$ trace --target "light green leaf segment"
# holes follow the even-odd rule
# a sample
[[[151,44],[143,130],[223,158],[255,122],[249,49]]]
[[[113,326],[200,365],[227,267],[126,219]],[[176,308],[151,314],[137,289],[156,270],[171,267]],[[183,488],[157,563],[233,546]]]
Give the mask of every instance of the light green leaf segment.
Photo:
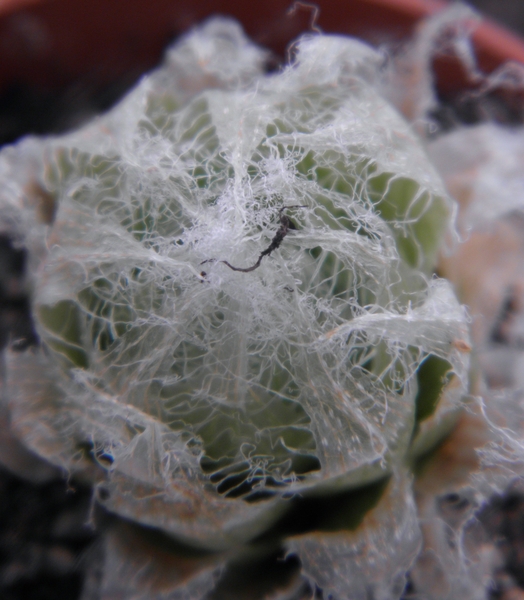
[[[31,394],[26,381],[12,384],[29,445],[65,468],[93,473],[103,490],[99,498],[109,509],[161,528],[188,542],[209,548],[226,548],[262,533],[289,510],[294,492],[315,496],[373,485],[373,507],[390,477],[406,467],[417,423],[438,413],[441,393],[452,376],[460,382],[446,410],[457,410],[466,385],[467,359],[454,342],[467,337],[464,313],[445,282],[431,278],[437,252],[451,224],[452,206],[414,134],[378,91],[377,75],[381,57],[358,41],[330,36],[305,37],[296,46],[295,62],[280,73],[265,75],[261,67],[265,54],[247,42],[235,24],[217,19],[186,37],[171,50],[162,69],[145,80],[114,111],[73,135],[30,145],[42,168],[42,182],[58,203],[56,222],[41,235],[47,249],[34,271],[34,307],[43,346],[33,357],[13,358],[12,369],[33,368],[41,392]],[[232,270],[220,260],[244,268],[254,264],[280,227],[279,215],[287,215],[295,226],[257,269],[247,273]],[[343,510],[334,528],[354,528],[362,518],[354,512],[345,527]]]

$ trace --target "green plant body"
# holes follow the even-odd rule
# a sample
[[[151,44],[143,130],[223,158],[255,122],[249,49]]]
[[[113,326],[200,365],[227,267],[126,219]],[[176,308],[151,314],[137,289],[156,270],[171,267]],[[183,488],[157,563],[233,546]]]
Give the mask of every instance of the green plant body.
[[[33,252],[34,308],[42,343],[38,352],[10,357],[11,401],[21,435],[34,451],[67,470],[91,478],[98,489],[98,502],[114,513],[166,533],[181,542],[207,551],[227,552],[246,544],[323,532],[356,531],[368,512],[387,503],[393,522],[407,511],[411,460],[419,423],[431,417],[440,422],[459,410],[466,390],[468,359],[455,342],[467,338],[466,318],[447,283],[432,276],[438,250],[450,229],[453,207],[413,133],[377,90],[379,55],[354,40],[325,36],[305,38],[297,44],[295,62],[280,73],[266,76],[261,69],[263,53],[249,44],[235,25],[218,19],[175,45],[162,69],[147,79],[112,113],[67,137],[22,143],[25,154],[42,167],[38,176],[59,207],[52,226],[38,225],[27,208],[24,224],[28,245],[46,252]],[[283,214],[292,224],[276,247],[251,272],[236,271],[253,266],[278,233]],[[13,150],[3,156],[5,170],[15,163]],[[180,64],[194,71],[189,79],[182,77]],[[386,576],[391,578],[399,567],[394,560]],[[23,369],[31,373],[30,380],[17,376]],[[440,398],[448,394],[440,415]]]

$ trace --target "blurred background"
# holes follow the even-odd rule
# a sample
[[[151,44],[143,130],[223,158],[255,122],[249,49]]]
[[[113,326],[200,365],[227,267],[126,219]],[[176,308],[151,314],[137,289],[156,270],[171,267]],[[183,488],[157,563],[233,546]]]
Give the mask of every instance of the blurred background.
[[[287,46],[300,32],[309,30],[314,16],[314,3],[298,2],[296,10],[289,14],[293,1],[268,0],[257,7],[256,15],[252,13],[250,6],[225,0],[192,2],[188,0],[157,0],[147,3],[137,0],[93,0],[89,2],[64,0],[2,0],[0,7],[0,145],[12,142],[25,133],[59,132],[77,126],[92,115],[109,108],[145,72],[160,61],[163,49],[180,32],[213,13],[228,13],[241,20],[249,36],[261,45],[270,47],[275,53],[276,63],[284,58]],[[372,0],[336,0],[331,2],[319,2],[320,8],[318,22],[328,32],[340,31],[362,37],[374,43],[396,43],[412,33],[413,25],[426,9],[432,11],[442,4],[442,0],[423,0],[405,3],[402,18],[395,18],[385,2]],[[472,0],[471,4],[516,33],[524,33],[524,3],[519,0]],[[496,65],[488,62],[483,67],[489,71]]]
[[[472,0],[468,3],[475,7],[483,13],[513,31],[521,35],[524,35],[524,3],[520,0]]]

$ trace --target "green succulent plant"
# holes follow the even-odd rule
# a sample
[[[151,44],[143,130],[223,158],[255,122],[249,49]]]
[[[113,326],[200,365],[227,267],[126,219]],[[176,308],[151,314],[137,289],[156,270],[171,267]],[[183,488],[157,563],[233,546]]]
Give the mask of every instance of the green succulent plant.
[[[162,70],[145,81],[114,111],[73,135],[20,146],[40,165],[42,185],[56,200],[58,210],[52,227],[35,224],[26,209],[28,246],[45,243],[45,253],[33,252],[34,311],[42,344],[37,352],[9,356],[10,400],[17,430],[29,447],[56,465],[94,481],[98,504],[129,522],[153,528],[153,543],[174,556],[195,556],[195,574],[180,580],[181,597],[219,597],[226,578],[264,560],[282,543],[298,554],[305,574],[326,590],[342,594],[350,577],[356,591],[372,583],[392,590],[418,547],[418,532],[410,488],[412,463],[448,432],[467,392],[468,357],[456,343],[467,339],[466,318],[447,283],[432,276],[438,250],[450,229],[453,207],[414,134],[377,90],[377,53],[356,41],[328,36],[305,38],[297,46],[295,63],[279,74],[266,75],[260,70],[263,54],[252,48],[235,25],[217,19],[175,45]],[[403,551],[386,558],[379,547],[401,534]],[[217,585],[210,574],[222,563],[229,565]],[[374,523],[361,535],[362,522],[373,513]],[[185,81],[180,64],[192,75]]]

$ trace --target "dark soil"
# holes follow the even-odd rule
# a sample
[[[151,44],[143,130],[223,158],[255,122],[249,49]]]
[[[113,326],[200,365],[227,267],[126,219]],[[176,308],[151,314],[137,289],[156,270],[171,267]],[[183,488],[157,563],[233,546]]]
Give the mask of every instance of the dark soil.
[[[91,496],[89,488],[66,483],[62,478],[39,485],[31,484],[0,468],[0,597],[4,600],[77,600],[82,592],[85,574],[85,562],[83,558],[87,549],[92,543],[96,535],[89,523]]]

